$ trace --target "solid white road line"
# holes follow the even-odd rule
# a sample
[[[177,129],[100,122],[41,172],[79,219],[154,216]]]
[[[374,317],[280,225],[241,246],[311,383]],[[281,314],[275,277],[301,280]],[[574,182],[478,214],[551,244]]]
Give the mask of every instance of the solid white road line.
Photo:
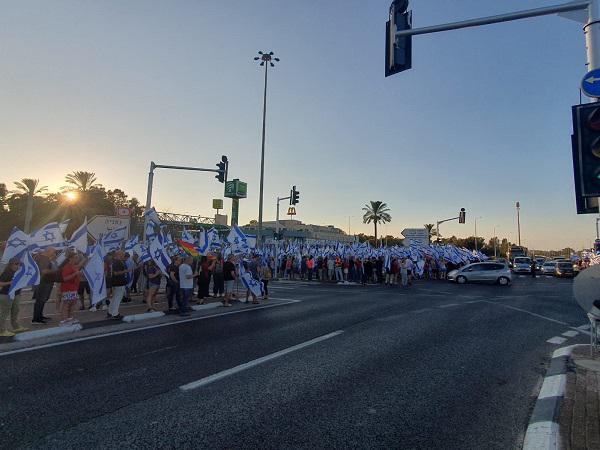
[[[269,361],[306,347],[342,334],[344,330],[340,330],[315,338],[305,342],[245,363],[209,376],[193,382],[180,386],[180,390],[185,391],[192,390],[210,384],[214,382]]]
[[[2,357],[14,354],[27,352],[79,342],[111,336],[132,333],[145,330],[164,327],[171,326],[183,323],[190,322],[241,313],[282,306],[300,302],[300,300],[284,299],[272,299],[275,300],[285,300],[287,303],[282,303],[259,306],[237,310],[186,319],[179,320],[171,322],[156,324],[125,330],[111,332],[103,334],[78,338],[70,340],[39,345],[40,346],[30,347],[14,350],[4,352],[0,352],[0,357]]]
[[[559,345],[563,343],[568,339],[563,337],[557,336],[556,336],[552,338],[547,340],[546,342],[553,344]]]

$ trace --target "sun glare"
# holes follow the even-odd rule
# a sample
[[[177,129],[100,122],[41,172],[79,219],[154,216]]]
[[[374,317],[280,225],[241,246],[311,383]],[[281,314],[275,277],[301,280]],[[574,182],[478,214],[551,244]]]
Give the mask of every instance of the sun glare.
[[[65,194],[66,199],[70,202],[73,202],[77,200],[77,193],[73,191],[70,191],[66,193]]]

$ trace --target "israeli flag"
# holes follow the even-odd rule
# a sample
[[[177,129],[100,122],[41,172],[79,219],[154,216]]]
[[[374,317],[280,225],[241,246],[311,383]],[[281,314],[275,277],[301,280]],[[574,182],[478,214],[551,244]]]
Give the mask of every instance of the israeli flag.
[[[161,222],[157,213],[154,207],[152,207],[143,214],[143,217],[146,224],[150,223],[154,224],[158,226],[161,226]]]
[[[203,230],[201,230],[199,236],[197,248],[198,251],[201,255],[206,256],[208,252],[210,245],[210,243],[208,239],[208,234]]]
[[[264,295],[264,287],[262,282],[253,278],[251,274],[245,270],[242,261],[239,265],[239,270],[240,278],[247,289],[251,291],[254,295],[258,297]]]
[[[146,263],[152,260],[152,256],[150,255],[148,247],[144,245],[141,244],[139,245],[140,249],[140,254],[139,252],[141,263]]]
[[[229,234],[225,240],[230,244],[232,253],[242,253],[246,252],[249,248],[246,237],[242,231],[235,224],[231,229]]]
[[[132,255],[138,243],[139,238],[137,234],[131,238],[125,243],[125,251]]]
[[[107,297],[106,288],[106,282],[104,272],[104,257],[101,245],[96,245],[92,251],[91,255],[83,269],[83,273],[89,284],[90,288],[92,305],[96,304]]]
[[[87,226],[87,218],[85,218],[83,224],[76,230],[75,230],[71,236],[71,238],[68,242],[68,247],[74,247],[78,251],[86,255],[88,246],[87,233],[88,235]]]
[[[41,278],[39,269],[32,257],[30,252],[25,252],[21,260],[21,265],[13,277],[8,294],[10,299],[14,301],[15,295],[17,290],[30,286],[34,286],[39,284]]]
[[[106,243],[111,243],[120,242],[124,241],[127,237],[128,233],[128,226],[123,226],[114,229],[104,236],[103,236],[102,240]]]
[[[4,252],[2,256],[1,262],[5,264],[9,262],[11,258],[20,258],[27,249],[29,245],[30,236],[25,233],[16,227],[14,227],[11,232],[8,238]]]
[[[63,236],[60,230],[59,224],[56,222],[51,222],[35,232],[31,236],[31,245],[35,248],[44,249],[50,247],[60,248],[63,246],[64,240]]]
[[[66,260],[66,252],[64,251],[59,251],[54,262],[57,267],[61,267],[62,265]]]
[[[67,220],[61,222],[59,225],[60,232],[64,235],[69,224],[70,220],[71,219],[67,219]]]
[[[149,247],[149,251],[152,258],[159,268],[164,275],[168,274],[168,268],[171,263],[171,260],[164,245],[163,237],[159,234],[156,239],[151,241]]]
[[[185,242],[190,244],[194,244],[194,239],[190,232],[185,229],[185,226],[182,233],[182,235],[181,240]]]
[[[206,232],[208,243],[209,241],[209,246],[211,249],[217,247],[215,248],[221,247],[221,244],[218,231],[216,229],[212,228]]]

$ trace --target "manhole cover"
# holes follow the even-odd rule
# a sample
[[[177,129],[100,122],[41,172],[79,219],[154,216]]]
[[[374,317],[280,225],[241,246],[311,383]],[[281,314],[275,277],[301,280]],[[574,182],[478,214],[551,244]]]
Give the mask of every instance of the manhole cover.
[[[600,361],[598,361],[587,359],[578,359],[574,361],[576,365],[589,370],[600,372]]]

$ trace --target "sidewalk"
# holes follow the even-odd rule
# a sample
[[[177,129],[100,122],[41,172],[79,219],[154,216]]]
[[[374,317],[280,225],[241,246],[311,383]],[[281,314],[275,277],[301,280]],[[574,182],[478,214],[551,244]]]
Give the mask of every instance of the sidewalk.
[[[594,357],[590,356],[590,347],[586,345],[575,349],[571,355],[568,367],[565,396],[561,408],[559,419],[561,443],[561,448],[568,450],[592,449],[596,450],[600,448],[600,355],[598,351]]]
[[[60,311],[57,310],[56,305],[57,287],[55,287],[44,309],[44,316],[51,319],[45,324],[32,324],[33,307],[35,302],[32,298],[32,291],[24,291],[21,295],[19,317],[19,322],[20,326],[27,328],[31,331],[41,330],[58,327],[60,320]],[[100,310],[93,312],[89,310],[90,306],[90,301],[86,294],[85,303],[86,310],[79,310],[80,303],[78,302],[73,315],[81,324],[83,328],[89,328],[107,325],[112,325],[119,322],[106,317],[106,311]],[[121,303],[119,310],[123,316],[129,316],[139,314],[146,313],[148,308],[145,302],[143,294],[131,294],[132,302]],[[165,291],[161,290],[156,297],[155,306],[158,311],[162,311],[168,314],[177,313],[177,310],[173,311],[167,311],[167,307]],[[238,298],[245,299],[246,291],[243,285],[239,284],[236,288],[235,292]],[[221,298],[217,298],[209,297],[204,299],[206,304],[221,302]],[[7,337],[0,337],[0,343],[12,342],[15,338]],[[189,305],[193,307],[196,303],[197,298],[195,294]],[[10,330],[10,324],[8,319],[6,324]]]

